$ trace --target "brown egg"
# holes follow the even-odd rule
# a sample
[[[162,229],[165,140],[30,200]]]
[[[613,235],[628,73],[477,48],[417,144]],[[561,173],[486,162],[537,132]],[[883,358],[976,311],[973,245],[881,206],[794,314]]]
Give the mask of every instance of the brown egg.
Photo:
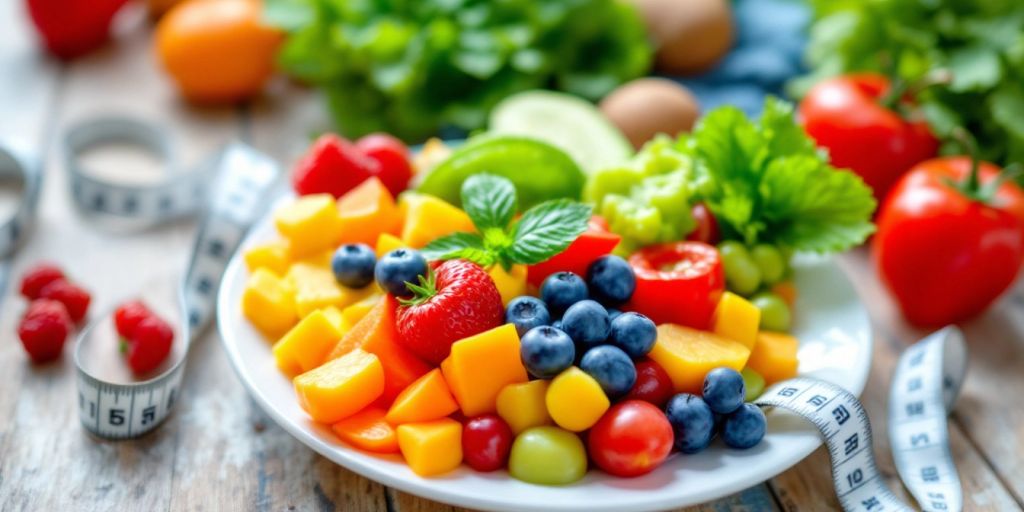
[[[699,104],[691,92],[683,86],[665,78],[641,78],[622,85],[603,99],[600,104],[600,109],[623,133],[634,147],[638,149],[645,143],[659,133],[664,133],[674,136],[681,132],[687,132],[691,130],[699,114]]]
[[[669,74],[695,74],[712,68],[730,48],[733,42],[734,30],[729,0],[630,0],[638,7],[655,41],[657,49],[655,64],[658,71]]]

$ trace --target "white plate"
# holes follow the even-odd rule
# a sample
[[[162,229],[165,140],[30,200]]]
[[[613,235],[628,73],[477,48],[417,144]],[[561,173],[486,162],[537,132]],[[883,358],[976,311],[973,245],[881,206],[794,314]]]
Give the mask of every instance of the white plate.
[[[528,511],[647,511],[692,505],[723,497],[764,481],[780,473],[806,457],[822,443],[815,430],[799,418],[777,410],[768,414],[768,433],[761,445],[746,451],[729,450],[719,440],[700,455],[675,455],[654,472],[638,478],[620,479],[592,469],[582,481],[563,487],[548,487],[529,484],[510,478],[506,472],[478,473],[464,467],[442,477],[424,478],[417,476],[396,456],[376,456],[351,448],[335,437],[329,428],[312,422],[299,406],[290,380],[277,370],[270,349],[271,345],[242,316],[240,304],[247,273],[239,250],[228,267],[218,296],[218,324],[224,347],[239,377],[262,408],[283,428],[318,453],[355,472],[390,487],[441,502],[478,509]],[[800,338],[800,373],[832,381],[859,395],[868,375],[872,349],[868,317],[846,277],[832,260],[802,259],[796,263],[796,281],[799,292],[794,333]],[[269,216],[261,221],[247,238],[241,250],[276,236]]]

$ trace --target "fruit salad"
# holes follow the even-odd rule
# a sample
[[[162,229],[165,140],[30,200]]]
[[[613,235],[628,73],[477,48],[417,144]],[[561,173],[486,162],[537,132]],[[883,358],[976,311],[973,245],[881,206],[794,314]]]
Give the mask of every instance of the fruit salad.
[[[811,227],[825,232],[833,246],[847,244],[871,212],[829,212],[846,225],[831,224],[827,214],[801,225],[796,208],[778,203],[796,198],[753,198],[764,187],[716,189],[707,170],[715,155],[701,149],[701,134],[718,129],[711,125],[680,141],[657,140],[628,165],[591,173],[580,188],[581,171],[561,149],[517,136],[490,135],[454,150],[434,141],[416,161],[392,139],[376,135],[355,144],[333,136],[322,137],[299,164],[292,181],[298,194],[272,212],[279,237],[248,248],[243,255],[249,274],[241,305],[245,317],[264,335],[278,367],[294,384],[297,401],[313,421],[328,425],[341,441],[357,450],[400,455],[414,473],[428,478],[465,466],[479,472],[506,470],[512,478],[543,485],[565,485],[582,478],[591,467],[619,477],[632,477],[653,471],[675,452],[682,458],[717,443],[739,451],[757,445],[767,433],[764,413],[751,403],[766,386],[797,375],[799,341],[787,333],[795,317],[791,251],[813,245]],[[786,148],[797,154],[804,147],[783,119],[785,111],[745,147],[752,152],[761,144],[770,152],[753,160],[760,166]],[[818,154],[788,156],[813,172],[845,183],[847,173],[830,168]],[[733,211],[740,192],[758,207],[742,216]],[[652,217],[661,228],[642,228]],[[544,174],[541,188],[532,173]],[[773,225],[756,217],[769,214]]]

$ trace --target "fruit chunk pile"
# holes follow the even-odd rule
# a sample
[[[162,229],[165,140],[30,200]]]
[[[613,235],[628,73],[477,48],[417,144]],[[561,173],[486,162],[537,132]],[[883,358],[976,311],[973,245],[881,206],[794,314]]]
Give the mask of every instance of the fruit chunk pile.
[[[585,475],[590,460],[602,470],[621,477],[645,474],[660,465],[673,450],[696,454],[718,434],[727,446],[740,449],[756,445],[765,434],[765,415],[749,402],[765,385],[796,375],[798,341],[787,334],[761,331],[761,310],[743,297],[724,291],[726,278],[716,248],[701,242],[673,242],[643,250],[626,259],[610,254],[620,239],[579,203],[562,199],[540,203],[516,218],[515,190],[506,179],[484,175],[464,182],[461,209],[433,196],[407,192],[396,198],[377,176],[369,176],[342,195],[306,194],[282,206],[273,214],[280,238],[249,248],[243,257],[250,272],[241,303],[244,316],[273,343],[272,352],[279,369],[292,379],[300,404],[314,421],[328,425],[344,443],[372,453],[399,453],[415,473],[426,476],[449,472],[463,463],[480,472],[506,468],[513,477],[529,482],[554,485],[571,483]],[[498,203],[512,205],[501,212]]]

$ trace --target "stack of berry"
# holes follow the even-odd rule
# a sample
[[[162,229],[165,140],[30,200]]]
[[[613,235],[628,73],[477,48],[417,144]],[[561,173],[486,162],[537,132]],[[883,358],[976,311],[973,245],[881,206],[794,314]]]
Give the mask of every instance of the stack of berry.
[[[18,327],[18,334],[27,353],[34,362],[41,363],[56,359],[61,355],[65,341],[75,325],[85,318],[91,299],[87,291],[67,279],[63,271],[56,265],[49,263],[41,263],[29,269],[23,277],[20,288],[21,295],[31,302]]]

